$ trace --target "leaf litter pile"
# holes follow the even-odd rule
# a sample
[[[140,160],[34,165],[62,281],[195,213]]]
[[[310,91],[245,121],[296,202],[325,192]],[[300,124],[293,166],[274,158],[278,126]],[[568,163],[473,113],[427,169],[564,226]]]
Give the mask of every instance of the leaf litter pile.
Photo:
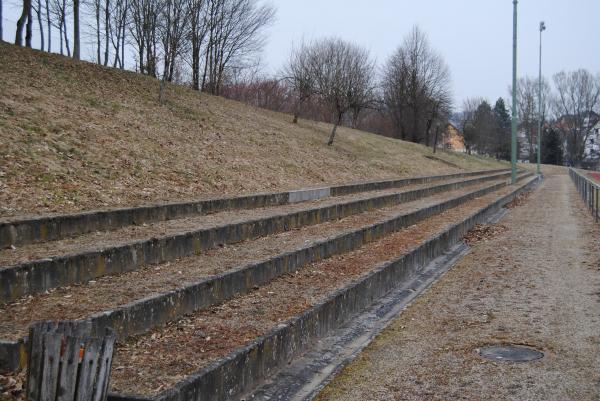
[[[465,236],[463,240],[467,245],[471,246],[477,243],[489,241],[498,235],[504,232],[508,229],[507,227],[499,224],[476,224]]]
[[[25,384],[25,373],[26,372],[22,371],[17,373],[8,373],[0,374],[0,401],[21,401],[25,400],[24,386]]]
[[[510,209],[523,205],[527,201],[529,197],[531,192],[528,191],[520,194],[514,199],[503,207],[507,208],[505,209]]]
[[[330,294],[356,280],[387,261],[397,258],[407,251],[506,193],[510,192],[513,188],[504,188],[499,191],[471,201],[365,246],[358,250],[306,266],[293,273],[278,278],[246,295],[236,297],[219,305],[188,315],[161,328],[140,336],[133,337],[118,345],[114,360],[111,381],[112,390],[120,393],[154,395],[194,372],[207,366],[257,337],[265,334],[276,326],[323,300]]]

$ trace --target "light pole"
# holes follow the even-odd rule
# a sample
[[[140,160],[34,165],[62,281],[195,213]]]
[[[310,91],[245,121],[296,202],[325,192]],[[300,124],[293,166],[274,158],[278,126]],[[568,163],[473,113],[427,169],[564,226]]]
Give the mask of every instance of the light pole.
[[[511,183],[516,184],[516,173],[517,151],[517,118],[516,97],[517,75],[517,0],[513,0],[513,65],[512,88],[512,108],[511,131]]]
[[[541,20],[539,27],[540,34],[539,57],[539,80],[538,103],[538,120],[537,154],[537,175],[541,174],[540,166],[541,160],[541,143],[542,121],[542,33],[546,28],[545,23]]]

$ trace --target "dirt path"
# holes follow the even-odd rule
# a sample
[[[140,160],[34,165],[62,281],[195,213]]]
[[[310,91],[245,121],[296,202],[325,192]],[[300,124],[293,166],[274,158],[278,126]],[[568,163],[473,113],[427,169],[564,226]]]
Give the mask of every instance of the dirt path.
[[[597,247],[600,240],[600,227],[592,223],[566,174],[555,174],[547,177],[543,184],[522,207],[515,208],[500,222],[507,230],[498,230],[495,238],[477,243],[471,252],[426,293],[411,305],[354,361],[345,368],[318,396],[317,400],[398,400],[469,399],[600,400],[600,252]],[[478,357],[475,350],[484,344],[525,343],[546,352],[546,358],[534,362],[518,364],[491,362]]]

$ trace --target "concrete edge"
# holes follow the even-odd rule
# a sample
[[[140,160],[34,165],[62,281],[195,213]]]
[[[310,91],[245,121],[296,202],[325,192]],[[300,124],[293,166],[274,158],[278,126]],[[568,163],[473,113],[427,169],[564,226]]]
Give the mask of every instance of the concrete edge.
[[[142,240],[122,245],[81,253],[31,261],[0,268],[0,304],[13,301],[27,295],[31,295],[45,291],[51,288],[85,282],[101,276],[134,270],[144,265],[161,263],[196,254],[204,250],[213,248],[219,244],[228,244],[266,236],[296,228],[338,219],[361,212],[417,199],[437,193],[508,176],[509,172],[501,172],[462,181],[353,201],[352,200],[328,206],[319,206],[301,211],[261,218],[147,240]]]
[[[304,312],[279,325],[268,333],[254,340],[249,344],[234,351],[225,357],[189,376],[152,399],[163,401],[177,401],[192,400],[213,401],[238,398],[260,384],[262,380],[272,374],[281,366],[306,349],[314,341],[332,329],[338,327],[355,314],[408,278],[418,269],[444,252],[457,242],[477,223],[483,221],[521,193],[531,189],[540,181],[540,177],[536,177],[510,193],[473,213],[467,218],[409,251],[397,259],[384,264],[358,281],[333,293],[325,300]]]
[[[297,202],[305,200],[317,199],[310,196],[323,197],[326,191],[334,196],[378,189],[397,187],[414,183],[465,177],[474,175],[505,171],[507,169],[493,169],[434,176],[417,177],[406,179],[375,181],[348,184],[323,188],[310,188],[287,192],[261,193],[232,197],[217,198],[188,202],[163,203],[145,206],[88,211],[76,213],[28,218],[8,218],[4,221],[0,221],[0,249],[14,245],[19,246],[32,243],[52,241],[96,231],[108,231],[131,225],[135,225],[235,209],[246,209]]]

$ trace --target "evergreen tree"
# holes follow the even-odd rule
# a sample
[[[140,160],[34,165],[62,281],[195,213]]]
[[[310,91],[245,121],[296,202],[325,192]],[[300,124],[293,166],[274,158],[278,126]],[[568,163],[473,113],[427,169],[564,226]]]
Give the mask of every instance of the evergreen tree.
[[[495,121],[494,114],[490,105],[487,101],[483,100],[479,105],[474,113],[473,122],[473,126],[474,130],[477,134],[476,144],[477,152],[480,154],[492,154],[492,150],[494,149],[495,135]]]
[[[542,144],[541,162],[545,164],[563,165],[563,147],[562,140],[560,134],[555,128],[544,129],[542,136]]]
[[[500,97],[496,102],[493,110],[494,114],[495,124],[494,155],[497,159],[510,160],[511,156],[511,118],[505,105],[504,100]]]

